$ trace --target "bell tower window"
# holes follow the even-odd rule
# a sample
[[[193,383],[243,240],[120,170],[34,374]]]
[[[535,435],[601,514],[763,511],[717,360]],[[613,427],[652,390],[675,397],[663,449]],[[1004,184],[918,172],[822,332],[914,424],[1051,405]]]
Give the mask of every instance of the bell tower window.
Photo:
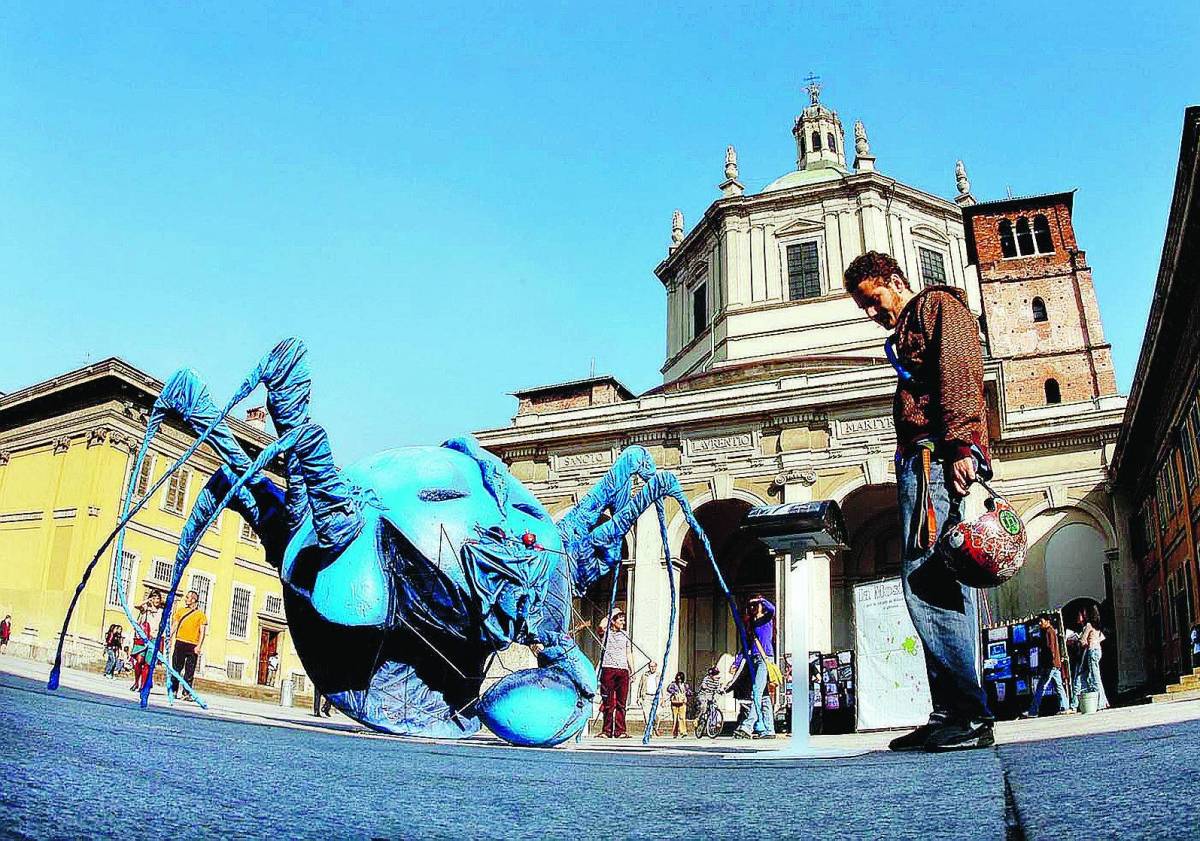
[[[1034,322],[1048,322],[1048,314],[1044,300],[1040,297],[1034,297],[1031,303],[1032,314]]]
[[[819,152],[822,150],[821,139],[819,132],[813,131],[811,136],[812,140],[812,151]]]
[[[1016,242],[1014,237],[1012,221],[1005,219],[999,223],[998,232],[1001,246],[1002,256],[1006,258],[1012,258],[1017,256]]]
[[[1026,217],[1023,216],[1018,219],[1016,226],[1016,231],[1017,249],[1020,256],[1029,256],[1035,254],[1034,240],[1029,221]]]
[[[1057,404],[1061,403],[1061,393],[1059,384],[1056,379],[1051,378],[1046,380],[1044,384],[1045,400],[1047,405]]]
[[[1039,214],[1034,217],[1033,227],[1034,239],[1037,253],[1042,254],[1049,254],[1054,252],[1048,221],[1045,215]]]
[[[834,134],[832,132],[828,132],[826,137],[828,150],[831,152],[836,153],[836,143]]]

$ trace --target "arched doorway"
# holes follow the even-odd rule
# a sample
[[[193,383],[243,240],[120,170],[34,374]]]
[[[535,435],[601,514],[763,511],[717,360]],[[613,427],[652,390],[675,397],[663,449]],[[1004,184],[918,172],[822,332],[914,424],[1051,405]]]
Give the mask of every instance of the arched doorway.
[[[831,636],[834,649],[852,648],[854,644],[853,631],[853,592],[855,584],[899,575],[901,538],[895,484],[863,486],[849,493],[841,503],[850,548],[838,554],[831,565]]]
[[[1089,524],[1074,522],[1063,526],[1052,533],[1045,550],[1045,574],[1048,606],[1063,605],[1074,599],[1086,596],[1099,604],[1107,598],[1104,570],[1106,545],[1104,536]]]
[[[739,648],[737,631],[726,600],[718,586],[709,560],[698,537],[689,529],[682,544],[680,558],[684,565],[680,580],[680,613],[679,670],[684,671],[689,681],[696,682],[723,654],[735,654]],[[775,562],[766,548],[756,539],[741,532],[739,528],[751,504],[738,498],[707,502],[696,509],[696,518],[708,537],[723,577],[740,606],[752,595],[761,594],[773,602],[777,601]]]

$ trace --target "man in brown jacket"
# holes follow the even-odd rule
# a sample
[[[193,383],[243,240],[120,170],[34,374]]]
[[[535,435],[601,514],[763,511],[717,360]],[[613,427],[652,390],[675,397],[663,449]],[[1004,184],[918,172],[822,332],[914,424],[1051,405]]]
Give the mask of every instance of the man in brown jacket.
[[[975,591],[959,583],[935,550],[939,536],[962,519],[961,502],[978,473],[989,478],[981,348],[976,319],[967,307],[961,290],[948,286],[931,286],[915,293],[897,262],[888,254],[871,251],[855,259],[845,271],[845,288],[865,314],[892,334],[884,347],[899,376],[893,409],[897,440],[896,469],[902,540],[902,583],[911,618],[923,643],[933,709],[928,723],[892,741],[890,749],[942,751],[987,747],[993,744],[992,716],[978,678],[976,653],[979,631]]]

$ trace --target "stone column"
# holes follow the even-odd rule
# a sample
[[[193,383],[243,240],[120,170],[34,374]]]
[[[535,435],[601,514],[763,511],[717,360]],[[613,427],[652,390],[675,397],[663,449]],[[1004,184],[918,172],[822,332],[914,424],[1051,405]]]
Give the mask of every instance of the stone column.
[[[748,285],[751,289],[755,288],[752,272],[751,249],[750,245],[751,231],[747,219],[743,218],[729,220],[730,241],[736,243],[735,258],[730,265],[732,269],[728,283],[731,287],[735,285]]]
[[[781,261],[779,243],[775,235],[776,225],[767,224],[763,226],[764,252],[764,287],[767,297],[775,295],[781,298],[785,297],[784,290],[783,268]]]
[[[884,213],[884,206],[880,197],[876,194],[867,192],[860,197],[860,210],[862,217],[862,225],[865,250],[887,251],[888,243],[887,224]]]
[[[655,509],[651,507],[638,520],[635,528],[631,615],[632,619],[631,633],[633,641],[656,661],[660,659],[666,642],[670,612],[670,591],[667,579],[660,532]],[[677,670],[679,643],[679,631],[677,614],[673,649],[669,663],[659,665],[671,676]],[[674,572],[678,588],[681,569],[677,567]],[[641,665],[641,660],[635,652],[634,669]]]
[[[803,566],[807,573],[808,605],[791,604],[792,595],[786,591],[786,575],[788,565],[796,561],[789,556],[781,559],[777,574],[777,581],[783,582],[777,602],[781,615],[778,622],[780,649],[786,651],[793,634],[789,632],[793,622],[802,621],[806,622],[807,638],[811,650],[829,651],[831,644],[831,601],[830,584],[831,554],[826,552],[813,552]],[[811,501],[815,476],[809,471],[790,470],[782,474],[783,502],[787,503]]]
[[[1106,551],[1105,556],[1111,574],[1113,607],[1118,636],[1118,688],[1123,689],[1136,686],[1146,680],[1146,657],[1143,615],[1144,603],[1137,566],[1131,549],[1130,528],[1130,514],[1133,510],[1124,494],[1113,494],[1114,514],[1114,526],[1118,547]]]
[[[843,258],[839,217],[836,211],[823,211],[823,220],[825,231],[826,264],[828,269],[829,285],[830,289],[838,289],[846,267]]]

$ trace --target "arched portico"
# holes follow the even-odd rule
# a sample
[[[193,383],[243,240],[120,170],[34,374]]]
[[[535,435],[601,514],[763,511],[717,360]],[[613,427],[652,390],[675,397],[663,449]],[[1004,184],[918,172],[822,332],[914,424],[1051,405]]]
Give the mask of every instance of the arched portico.
[[[845,521],[850,548],[836,554],[832,560],[830,574],[831,641],[834,649],[853,647],[853,589],[858,583],[899,575],[901,547],[896,488],[894,484],[873,484],[857,483],[839,501]]]
[[[718,585],[710,562],[695,532],[688,528],[678,550],[682,567],[680,579],[679,650],[679,669],[694,681],[726,654],[735,654],[738,649],[737,633],[728,604]],[[768,549],[756,539],[741,532],[740,527],[752,503],[742,498],[705,501],[695,509],[696,518],[708,537],[721,574],[740,607],[753,595],[760,594],[772,601],[776,601],[776,563]]]

